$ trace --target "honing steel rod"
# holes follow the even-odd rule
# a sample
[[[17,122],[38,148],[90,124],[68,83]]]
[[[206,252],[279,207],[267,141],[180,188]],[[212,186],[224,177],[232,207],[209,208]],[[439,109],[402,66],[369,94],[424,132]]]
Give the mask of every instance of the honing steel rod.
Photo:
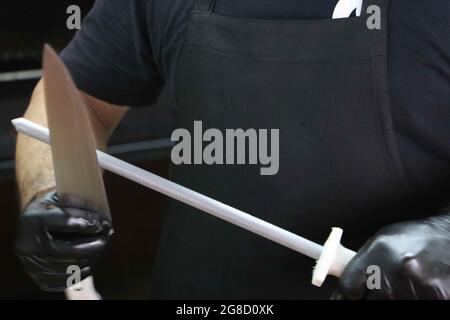
[[[327,274],[331,274],[339,277],[347,264],[356,253],[340,245],[340,241],[342,234],[342,229],[334,228],[324,246],[320,245],[286,230],[255,217],[249,214],[187,188],[107,154],[101,151],[97,151],[98,160],[101,167],[105,169],[153,190],[205,212],[293,250],[314,259],[318,260],[314,271],[312,283],[318,287],[322,284]],[[11,121],[17,131],[45,143],[50,144],[49,133],[48,129],[24,118],[19,118]]]

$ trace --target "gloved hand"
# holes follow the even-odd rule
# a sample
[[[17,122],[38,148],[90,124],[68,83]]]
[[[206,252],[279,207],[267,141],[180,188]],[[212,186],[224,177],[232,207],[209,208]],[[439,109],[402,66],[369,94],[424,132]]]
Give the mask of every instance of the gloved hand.
[[[101,214],[61,204],[56,192],[49,191],[34,198],[27,206],[20,216],[16,244],[16,251],[28,273],[43,290],[53,292],[64,291],[67,287],[67,280],[72,275],[67,273],[67,268],[72,265],[78,266],[81,271],[81,280],[91,275],[93,264],[106,245],[111,231],[111,222],[105,219]]]
[[[339,289],[331,299],[450,299],[450,215],[446,215],[423,220],[400,223],[383,228],[361,248],[357,254],[350,262],[341,276]],[[372,275],[367,273],[367,267],[373,265],[378,266],[381,274],[380,289],[368,289],[367,280]]]

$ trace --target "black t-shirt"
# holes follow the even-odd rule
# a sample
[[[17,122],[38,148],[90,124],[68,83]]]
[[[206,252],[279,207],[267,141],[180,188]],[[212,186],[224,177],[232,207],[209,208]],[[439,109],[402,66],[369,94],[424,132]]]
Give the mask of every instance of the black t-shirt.
[[[394,127],[406,173],[412,183],[418,187],[424,187],[443,178],[450,186],[450,177],[442,176],[442,172],[450,172],[450,0],[391,0],[389,7],[389,81]],[[98,98],[120,105],[142,106],[154,104],[163,85],[167,84],[170,92],[173,83],[176,62],[183,44],[193,0],[97,0],[96,4],[84,21],[82,28],[61,55],[80,89]],[[330,19],[338,0],[216,0],[215,13],[227,16],[272,19]]]

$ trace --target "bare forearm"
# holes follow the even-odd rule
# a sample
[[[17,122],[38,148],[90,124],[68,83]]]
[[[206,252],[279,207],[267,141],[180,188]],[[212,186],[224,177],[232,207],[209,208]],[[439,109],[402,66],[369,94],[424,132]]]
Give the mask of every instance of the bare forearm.
[[[16,173],[22,208],[31,199],[33,195],[42,190],[50,188],[55,185],[50,147],[45,144],[21,134],[18,134],[16,150]],[[29,106],[24,116],[30,120],[47,127],[47,123],[44,98],[41,81],[35,89]]]
[[[25,206],[34,195],[39,192],[55,186],[55,180],[53,172],[53,165],[52,161],[51,150],[49,146],[19,133],[17,140],[16,155],[16,172],[17,180],[21,201],[21,207]],[[109,138],[115,128],[127,110],[126,108],[119,108],[83,94],[83,96],[88,106],[90,120],[96,139],[98,149],[105,149]],[[47,127],[47,123],[45,103],[42,80],[35,88],[30,104],[24,116],[27,119]]]

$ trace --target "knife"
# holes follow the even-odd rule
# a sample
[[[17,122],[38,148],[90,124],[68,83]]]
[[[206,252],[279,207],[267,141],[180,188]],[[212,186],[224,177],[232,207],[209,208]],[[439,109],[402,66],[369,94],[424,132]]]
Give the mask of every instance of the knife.
[[[45,101],[51,145],[51,149],[56,183],[56,192],[63,203],[71,203],[72,199],[83,202],[87,209],[104,214],[106,219],[110,220],[110,212],[101,169],[97,160],[95,136],[91,127],[88,114],[89,110],[65,66],[56,53],[49,45],[45,45],[43,53],[43,76]],[[66,290],[66,296],[70,299],[96,300],[101,298],[94,288],[92,278],[87,278],[77,285]]]

